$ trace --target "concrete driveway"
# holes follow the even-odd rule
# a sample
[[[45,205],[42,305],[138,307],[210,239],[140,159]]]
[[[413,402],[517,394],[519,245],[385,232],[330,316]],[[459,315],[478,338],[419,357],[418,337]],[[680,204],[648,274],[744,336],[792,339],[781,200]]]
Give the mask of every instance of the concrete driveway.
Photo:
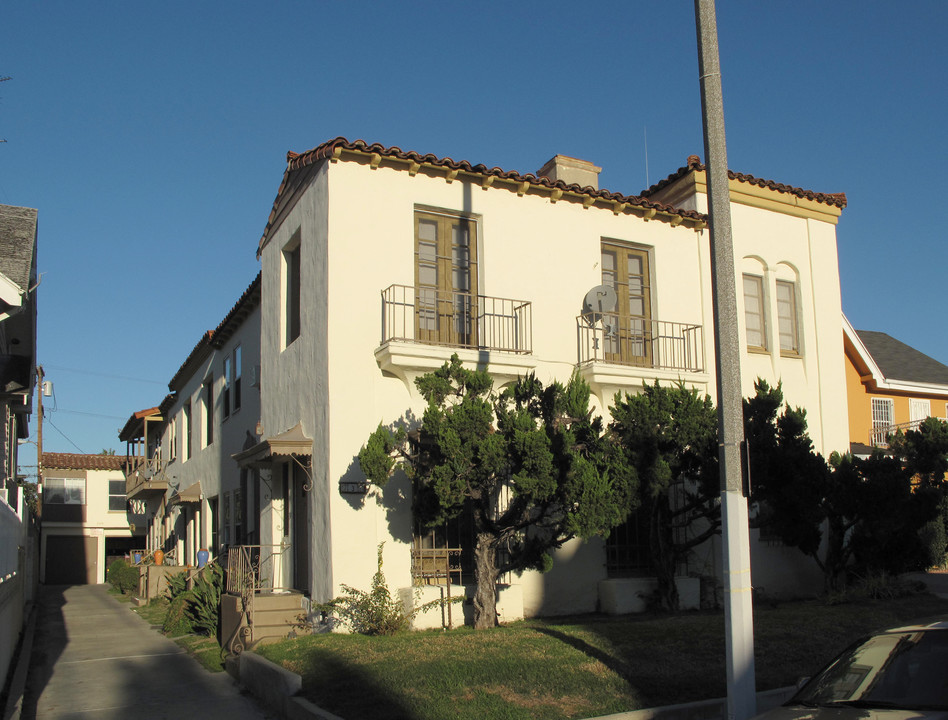
[[[19,717],[25,719],[59,720],[64,719],[139,720],[193,718],[204,720],[259,720],[271,717],[248,696],[244,696],[229,674],[208,672],[173,642],[154,630],[127,605],[110,596],[105,585],[41,586],[35,640],[24,694],[18,708]]]

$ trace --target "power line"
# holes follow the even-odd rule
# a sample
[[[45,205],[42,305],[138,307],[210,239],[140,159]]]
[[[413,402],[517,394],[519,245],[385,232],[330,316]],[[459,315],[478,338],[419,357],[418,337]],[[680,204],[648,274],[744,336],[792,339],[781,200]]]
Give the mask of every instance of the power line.
[[[145,383],[166,386],[165,382],[155,380],[98,372],[94,371],[54,365],[44,365],[45,368],[98,377],[128,381]]]
[[[94,413],[82,411],[69,410],[60,408],[48,408],[49,412],[54,412],[80,415],[113,420],[127,420],[127,418],[125,417]]]
[[[50,420],[48,418],[44,418],[43,421],[51,426],[59,432],[62,437],[68,441],[81,454],[85,454],[83,450],[75,443],[61,430]]]

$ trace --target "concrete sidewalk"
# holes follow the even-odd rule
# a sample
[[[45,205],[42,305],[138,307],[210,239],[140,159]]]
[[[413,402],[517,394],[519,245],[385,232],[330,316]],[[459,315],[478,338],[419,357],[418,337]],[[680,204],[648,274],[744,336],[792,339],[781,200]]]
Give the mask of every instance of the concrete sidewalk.
[[[209,673],[173,642],[152,629],[145,620],[108,594],[105,584],[62,587],[41,586],[36,631],[25,691],[14,712],[13,718],[50,720],[95,718],[105,720],[144,720],[194,717],[203,720],[259,720],[276,717],[265,712],[249,697],[242,695],[235,681],[226,673]]]

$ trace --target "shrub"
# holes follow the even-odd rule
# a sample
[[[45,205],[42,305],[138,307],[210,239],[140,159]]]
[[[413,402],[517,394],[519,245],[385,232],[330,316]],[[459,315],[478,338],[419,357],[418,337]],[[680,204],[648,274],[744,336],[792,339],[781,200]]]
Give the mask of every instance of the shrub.
[[[138,567],[129,565],[124,559],[118,559],[113,562],[108,571],[107,579],[110,584],[124,594],[137,591],[139,582],[139,578],[140,572]]]
[[[379,544],[377,551],[378,563],[376,572],[373,576],[370,591],[366,592],[346,585],[342,585],[343,595],[336,598],[325,604],[318,606],[319,610],[337,615],[338,620],[350,627],[354,632],[367,635],[391,635],[408,628],[411,621],[416,615],[432,607],[463,600],[463,596],[446,600],[435,600],[421,605],[406,613],[402,602],[392,596],[386,583],[382,569],[383,542]]]
[[[185,591],[174,598],[171,602],[162,626],[162,631],[169,636],[174,637],[190,634],[193,630],[187,610],[191,600],[191,591]]]
[[[219,564],[213,562],[207,564],[198,574],[195,580],[193,588],[189,593],[190,597],[187,609],[187,614],[194,632],[209,636],[216,635],[219,623],[220,599],[224,583],[224,573]]]

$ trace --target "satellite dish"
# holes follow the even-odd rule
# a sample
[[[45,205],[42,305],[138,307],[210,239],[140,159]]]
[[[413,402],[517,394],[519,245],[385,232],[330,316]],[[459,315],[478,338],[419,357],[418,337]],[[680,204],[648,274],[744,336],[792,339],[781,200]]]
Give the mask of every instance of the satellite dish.
[[[600,285],[591,289],[586,295],[584,301],[584,314],[610,313],[615,312],[617,305],[617,295],[614,288],[608,285]]]

